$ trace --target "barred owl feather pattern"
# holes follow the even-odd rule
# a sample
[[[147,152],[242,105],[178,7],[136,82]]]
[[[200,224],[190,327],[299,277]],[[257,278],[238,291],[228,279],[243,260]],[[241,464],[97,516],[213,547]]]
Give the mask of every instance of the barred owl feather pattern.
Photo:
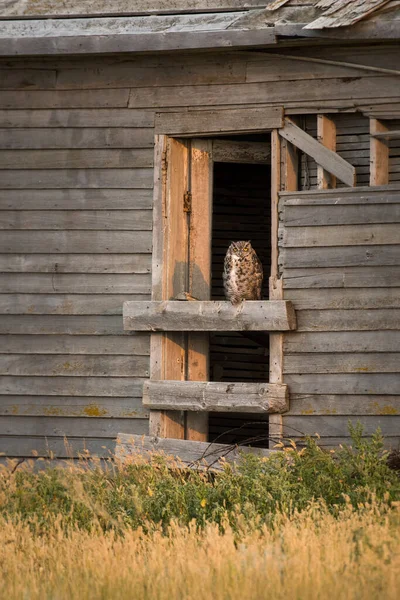
[[[224,263],[223,279],[225,294],[226,298],[233,304],[237,304],[244,300],[261,300],[261,293],[263,277],[263,270],[262,265],[255,251],[249,241],[239,241],[237,242],[232,242],[227,251]]]

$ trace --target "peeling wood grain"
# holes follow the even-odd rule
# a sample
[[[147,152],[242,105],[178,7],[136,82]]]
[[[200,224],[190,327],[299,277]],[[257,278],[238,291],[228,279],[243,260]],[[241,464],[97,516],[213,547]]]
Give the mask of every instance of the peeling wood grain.
[[[163,301],[165,302],[126,302],[123,311],[125,329],[136,331],[259,331],[276,331],[296,329],[296,319],[291,304],[284,301],[249,301],[236,305],[226,302],[206,301],[196,302]]]
[[[144,383],[143,394],[143,405],[151,409],[164,410],[178,410],[220,412],[271,413],[278,413],[288,411],[288,393],[287,386],[283,384],[237,383],[199,382],[185,381],[181,382],[169,381],[148,381]]]

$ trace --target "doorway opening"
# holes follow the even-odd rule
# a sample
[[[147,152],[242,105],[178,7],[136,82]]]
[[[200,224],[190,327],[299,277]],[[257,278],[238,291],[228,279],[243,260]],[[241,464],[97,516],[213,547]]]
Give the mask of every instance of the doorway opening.
[[[212,250],[212,275],[211,300],[225,300],[222,280],[224,257],[231,241],[250,240],[263,266],[264,275],[262,295],[263,300],[268,300],[268,283],[271,267],[271,169],[269,164],[258,164],[214,162],[213,185]],[[242,382],[269,382],[269,335],[262,332],[215,332],[210,335],[210,381]],[[209,413],[209,440],[229,444],[235,443],[268,448],[268,415],[233,413]]]

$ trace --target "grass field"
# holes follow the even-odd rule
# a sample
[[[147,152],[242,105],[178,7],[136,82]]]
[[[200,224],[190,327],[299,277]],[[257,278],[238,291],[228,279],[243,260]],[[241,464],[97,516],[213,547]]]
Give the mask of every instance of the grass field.
[[[151,465],[138,462],[108,470],[77,468],[49,470],[36,474],[22,466],[14,471],[11,465],[0,470],[0,598],[28,600],[145,599],[153,600],[198,599],[232,600],[285,599],[397,599],[400,587],[400,478],[396,472],[389,469],[379,436],[366,443],[356,433],[353,447],[334,454],[321,451],[313,444],[299,452],[295,448],[270,459],[246,458],[239,469],[226,468],[220,475],[176,470],[157,457]]]

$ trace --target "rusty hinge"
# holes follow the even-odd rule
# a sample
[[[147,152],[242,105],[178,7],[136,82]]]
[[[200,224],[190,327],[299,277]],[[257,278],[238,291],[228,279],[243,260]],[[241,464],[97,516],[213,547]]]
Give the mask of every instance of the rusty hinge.
[[[192,209],[192,194],[190,191],[186,191],[184,194],[183,203],[183,208],[184,212],[190,213]]]

